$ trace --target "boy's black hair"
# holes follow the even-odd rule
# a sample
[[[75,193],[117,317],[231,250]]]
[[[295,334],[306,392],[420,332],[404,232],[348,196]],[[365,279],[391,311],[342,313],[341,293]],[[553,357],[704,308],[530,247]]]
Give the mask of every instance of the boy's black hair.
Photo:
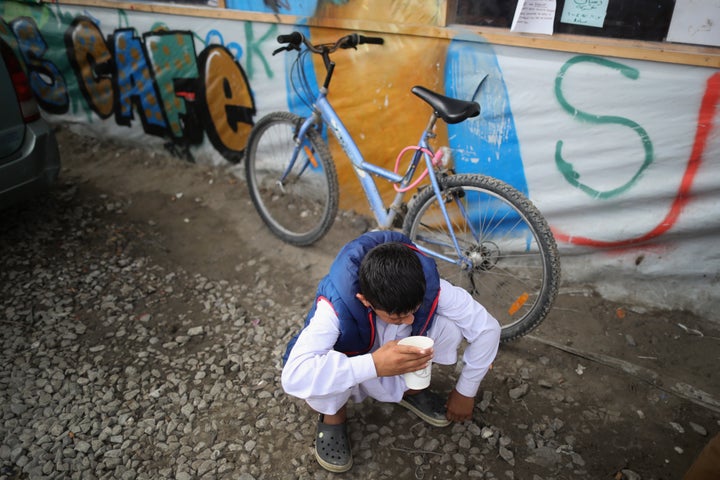
[[[426,286],[425,277],[421,263],[415,251],[407,245],[399,242],[389,242],[378,245],[370,250],[361,261],[359,272],[359,284],[360,292],[374,309],[382,310],[392,314],[404,314],[413,312],[421,305],[424,295]]]

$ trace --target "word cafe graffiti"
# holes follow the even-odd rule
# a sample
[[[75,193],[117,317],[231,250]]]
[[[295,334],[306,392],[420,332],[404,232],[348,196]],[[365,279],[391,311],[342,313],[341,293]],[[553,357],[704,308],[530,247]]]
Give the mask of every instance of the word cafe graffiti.
[[[88,16],[76,16],[62,36],[70,70],[64,75],[48,54],[49,45],[33,18],[22,17],[0,27],[5,38],[12,34],[27,63],[33,90],[44,109],[55,114],[67,113],[71,106],[71,97],[67,86],[75,82],[84,102],[81,108],[87,108],[103,120],[113,118],[117,125],[131,126],[135,121],[140,123],[145,133],[166,139],[180,146],[200,145],[205,133],[215,149],[231,161],[238,161],[253,123],[255,105],[246,74],[226,45],[209,44],[200,51],[196,51],[193,31],[172,31],[161,28],[139,36],[133,28],[117,29],[105,36],[98,23]]]

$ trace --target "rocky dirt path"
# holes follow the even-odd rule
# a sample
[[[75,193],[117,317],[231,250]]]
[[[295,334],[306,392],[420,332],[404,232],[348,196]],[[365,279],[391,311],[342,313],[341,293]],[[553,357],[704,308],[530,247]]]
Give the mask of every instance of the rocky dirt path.
[[[2,213],[0,280],[3,326],[0,385],[0,478],[337,478],[318,467],[311,454],[315,420],[301,402],[284,395],[279,384],[279,356],[304,317],[316,285],[342,244],[365,230],[368,223],[354,215],[343,214],[329,236],[313,247],[300,249],[283,244],[266,231],[252,208],[243,182],[226,169],[195,165],[144,150],[77,136],[64,129],[59,132],[65,168],[60,186],[48,197]],[[711,323],[681,312],[655,311],[605,302],[584,285],[564,285],[555,309],[545,323],[528,337],[503,347],[478,396],[474,420],[442,429],[429,428],[397,406],[368,401],[349,409],[355,467],[342,478],[671,479],[680,479],[696,454],[720,428],[719,386],[716,379],[720,332]],[[437,390],[449,391],[456,373],[454,368],[436,367]]]

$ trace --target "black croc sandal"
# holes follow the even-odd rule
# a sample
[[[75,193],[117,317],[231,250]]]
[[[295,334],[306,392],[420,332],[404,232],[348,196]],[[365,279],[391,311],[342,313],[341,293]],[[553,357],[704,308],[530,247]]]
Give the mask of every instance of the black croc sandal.
[[[348,470],[352,467],[353,463],[346,423],[335,425],[326,424],[322,422],[323,416],[318,420],[315,448],[315,456],[319,464],[328,471],[338,473],[344,472]]]
[[[438,427],[445,427],[451,423],[446,417],[445,401],[437,394],[428,390],[424,390],[416,394],[410,395],[405,395],[399,404],[412,412],[429,424]]]

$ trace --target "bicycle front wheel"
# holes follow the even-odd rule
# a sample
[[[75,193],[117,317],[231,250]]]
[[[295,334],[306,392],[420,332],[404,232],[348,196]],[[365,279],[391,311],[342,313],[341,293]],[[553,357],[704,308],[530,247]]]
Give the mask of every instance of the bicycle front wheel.
[[[267,115],[258,121],[251,132],[245,152],[245,171],[250,197],[261,218],[274,234],[286,242],[301,246],[309,245],[320,239],[331,227],[337,213],[339,193],[337,175],[328,147],[316,129],[310,128],[301,142],[298,156],[293,161],[293,154],[296,144],[297,132],[302,122],[302,118],[289,112],[276,112]]]
[[[436,195],[432,188],[423,189],[410,203],[403,227],[404,233],[417,244],[436,256],[440,276],[451,283],[463,287],[499,321],[502,328],[501,341],[506,342],[526,334],[539,325],[548,313],[556,297],[560,279],[560,264],[556,243],[547,223],[535,206],[521,193],[509,185],[491,177],[471,174],[463,174],[438,178],[442,192],[442,199],[460,249],[458,253]]]

